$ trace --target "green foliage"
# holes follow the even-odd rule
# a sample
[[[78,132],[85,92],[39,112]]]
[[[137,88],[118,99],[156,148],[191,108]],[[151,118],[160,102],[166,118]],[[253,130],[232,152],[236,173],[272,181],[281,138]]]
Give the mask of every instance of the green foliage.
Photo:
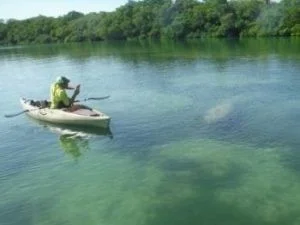
[[[0,19],[0,44],[60,43],[69,42],[76,42],[110,40],[124,40],[154,38],[175,39],[189,39],[205,37],[246,37],[269,36],[300,36],[300,0],[283,0],[278,3],[274,3],[266,4],[266,0],[206,0],[202,1],[194,0],[155,0],[131,1],[111,12],[92,13],[85,15],[79,12],[72,11],[63,16],[57,18],[40,16],[24,20],[17,20],[11,19],[5,22]]]
[[[7,35],[7,28],[5,24],[3,23],[5,22],[0,20],[0,44],[4,42]]]
[[[297,24],[291,28],[291,35],[294,36],[300,36],[300,24]]]

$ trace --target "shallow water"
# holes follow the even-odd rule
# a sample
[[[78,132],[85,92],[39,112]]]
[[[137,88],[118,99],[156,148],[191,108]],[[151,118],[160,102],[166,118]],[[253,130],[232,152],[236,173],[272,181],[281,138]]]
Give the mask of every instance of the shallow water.
[[[299,121],[300,101],[299,97],[300,71],[299,39],[252,39],[246,40],[207,40],[181,43],[169,42],[120,42],[91,44],[26,46],[0,49],[0,84],[2,112],[0,123],[0,224],[9,225],[109,224],[113,225],[122,224],[188,224],[229,225],[240,224],[295,225],[300,223],[300,192]],[[7,119],[2,115],[21,111],[18,97],[48,99],[50,83],[59,75],[64,75],[70,78],[74,84],[81,83],[80,99],[110,95],[110,99],[85,102],[90,106],[99,109],[112,117],[110,130],[79,129],[55,126],[37,122],[23,115]]]

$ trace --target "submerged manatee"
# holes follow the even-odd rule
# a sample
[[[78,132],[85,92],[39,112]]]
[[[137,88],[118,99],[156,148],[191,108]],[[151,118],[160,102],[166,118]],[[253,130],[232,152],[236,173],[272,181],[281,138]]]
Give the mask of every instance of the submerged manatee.
[[[232,103],[226,102],[222,102],[224,103],[221,103],[212,108],[207,111],[204,117],[204,121],[208,123],[214,123],[224,119],[232,112],[233,108],[233,107]]]

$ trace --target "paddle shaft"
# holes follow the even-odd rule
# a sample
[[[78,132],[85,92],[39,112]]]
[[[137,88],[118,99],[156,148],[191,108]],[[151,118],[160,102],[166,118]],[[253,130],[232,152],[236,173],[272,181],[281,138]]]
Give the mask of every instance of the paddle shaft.
[[[26,109],[28,110],[25,110],[15,114],[11,114],[3,115],[7,118],[9,118],[17,116],[30,111],[37,110],[39,109],[34,109],[30,110]]]
[[[111,96],[105,96],[103,97],[94,97],[86,98],[80,101],[96,100],[103,100],[108,98]]]

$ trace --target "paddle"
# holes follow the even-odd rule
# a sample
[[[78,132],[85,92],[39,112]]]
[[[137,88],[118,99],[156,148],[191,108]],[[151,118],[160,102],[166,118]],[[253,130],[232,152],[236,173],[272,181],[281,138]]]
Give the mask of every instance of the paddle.
[[[39,108],[38,109],[34,109],[30,110],[26,109],[28,110],[24,110],[18,113],[12,114],[8,114],[4,115],[4,117],[9,118],[17,116],[27,112],[38,110]]]
[[[108,98],[111,96],[107,95],[109,96],[99,97],[92,97],[81,100],[82,101],[95,100],[103,100]]]
[[[23,111],[13,114],[8,114],[4,115],[4,117],[9,118],[11,118],[22,114],[25,113],[33,111],[43,109],[41,108],[37,108],[33,109],[29,110],[30,109],[24,110]],[[105,96],[103,97],[94,97],[86,98],[82,100],[77,100],[74,102],[79,102],[93,100],[103,100],[108,98],[111,96]]]

